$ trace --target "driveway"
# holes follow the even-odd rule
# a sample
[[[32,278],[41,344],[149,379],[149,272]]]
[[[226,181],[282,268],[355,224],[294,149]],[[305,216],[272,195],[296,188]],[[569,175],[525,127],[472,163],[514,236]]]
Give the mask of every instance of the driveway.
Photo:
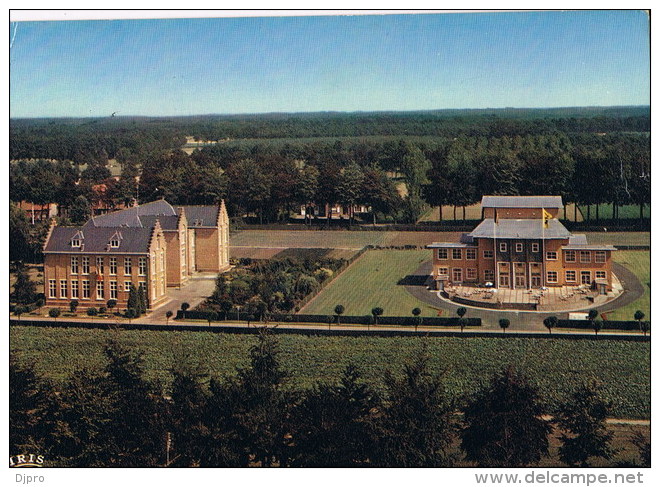
[[[212,294],[215,288],[218,273],[196,273],[191,279],[188,284],[180,288],[168,288],[167,293],[167,301],[160,305],[151,312],[134,321],[137,323],[167,323],[166,312],[172,311],[175,317],[177,310],[181,309],[181,304],[185,302],[189,303],[192,309]]]
[[[406,280],[411,283],[405,286],[407,291],[418,299],[438,309],[440,316],[454,317],[459,306],[468,309],[466,317],[476,317],[482,319],[482,328],[486,330],[499,329],[499,318],[506,318],[510,319],[510,329],[524,331],[541,331],[546,330],[542,321],[549,316],[556,316],[560,319],[568,319],[568,312],[536,312],[509,310],[492,310],[453,303],[438,297],[436,292],[428,290],[428,281],[430,277],[433,262],[427,261],[418,268],[412,276],[406,276]],[[633,301],[643,294],[643,286],[631,271],[619,264],[613,262],[613,270],[624,287],[624,291],[616,300],[594,307],[601,313],[613,310]]]

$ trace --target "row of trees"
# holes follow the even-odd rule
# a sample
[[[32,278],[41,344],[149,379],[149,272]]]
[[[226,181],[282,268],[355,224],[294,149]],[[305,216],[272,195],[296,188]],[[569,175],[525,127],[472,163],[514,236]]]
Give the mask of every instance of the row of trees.
[[[142,357],[111,340],[105,348],[106,366],[102,372],[82,370],[75,372],[63,387],[56,387],[38,379],[32,368],[19,366],[14,356],[10,363],[10,452],[39,451],[52,466],[180,466],[415,467],[446,467],[462,460],[478,466],[520,467],[537,463],[549,450],[549,436],[555,426],[559,431],[559,459],[569,466],[587,466],[595,458],[611,460],[615,452],[611,445],[612,436],[604,424],[610,405],[599,396],[597,387],[588,384],[575,391],[557,410],[553,420],[544,419],[547,412],[537,389],[520,373],[507,366],[471,397],[464,400],[446,394],[443,377],[432,374],[425,348],[397,374],[384,373],[384,395],[362,379],[358,368],[349,365],[335,383],[320,383],[305,391],[288,388],[287,375],[280,366],[277,340],[263,331],[250,351],[250,364],[229,377],[208,379],[208,373],[184,360],[177,360],[170,392],[164,395],[161,385],[145,380]],[[650,443],[641,436],[638,441],[642,465],[650,465]]]

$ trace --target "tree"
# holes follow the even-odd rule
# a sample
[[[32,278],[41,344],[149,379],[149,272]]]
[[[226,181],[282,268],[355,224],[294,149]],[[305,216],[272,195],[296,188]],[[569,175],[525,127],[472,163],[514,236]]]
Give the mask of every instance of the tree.
[[[467,309],[464,307],[459,307],[456,311],[457,314],[459,318],[458,321],[459,327],[460,325],[461,332],[463,332],[466,325],[467,325],[467,321],[468,320],[464,319],[464,315],[467,313]]]
[[[186,302],[183,302],[180,307],[180,308],[183,313],[183,317],[185,320],[187,311],[190,307],[190,304]]]
[[[642,331],[642,326],[641,321],[644,319],[645,315],[641,310],[637,310],[634,314],[634,319],[638,321],[640,331]],[[644,335],[646,335],[646,332],[644,332]]]
[[[511,367],[507,367],[492,377],[489,385],[479,390],[463,409],[465,426],[461,432],[461,448],[465,453],[466,460],[475,462],[481,467],[522,467],[539,461],[541,457],[548,454],[548,435],[552,429],[551,425],[540,417],[544,414],[537,389],[528,383],[527,379]]]
[[[291,450],[289,464],[294,467],[344,467],[367,466],[374,450],[373,410],[381,405],[376,393],[370,386],[362,382],[359,370],[354,365],[348,365],[343,371],[338,385],[319,383],[306,393],[298,405],[294,407],[289,421],[291,433]]]
[[[14,313],[18,318],[20,320],[21,315],[27,312],[27,307],[24,305],[16,305],[14,309]]]
[[[24,266],[19,266],[17,270],[14,286],[13,300],[18,303],[26,305],[33,303],[36,299],[36,286],[35,282],[31,280]]]
[[[552,329],[556,327],[558,323],[558,318],[555,316],[548,316],[550,317],[546,317],[543,321],[544,326],[547,328],[550,334],[552,333]]]
[[[425,347],[411,362],[405,365],[403,377],[397,378],[388,372],[385,377],[387,396],[382,413],[375,425],[377,432],[377,442],[372,464],[378,467],[445,467],[452,464],[449,450],[453,437],[453,406],[447,397],[441,378],[431,374],[429,367],[429,356]]]
[[[378,317],[382,315],[384,313],[384,309],[381,307],[374,307],[373,309],[372,307],[371,314],[373,315],[375,324],[378,324]]]
[[[207,313],[207,319],[209,326],[211,326],[211,322],[216,321],[218,321],[219,317],[218,313],[214,311],[210,311],[208,312]]]
[[[77,299],[72,299],[69,303],[69,308],[71,313],[75,313],[78,307],[79,303]]]
[[[127,302],[127,309],[133,309],[135,313],[135,317],[139,317],[144,311],[140,297],[138,289],[131,283],[129,290],[129,294]]]
[[[339,198],[339,202],[348,206],[349,216],[349,228],[352,224],[353,218],[353,211],[354,207],[358,202],[362,195],[362,185],[364,178],[362,170],[355,162],[352,162],[344,168],[340,176],[339,183],[337,190]]]
[[[91,214],[91,207],[88,199],[83,195],[77,196],[72,205],[69,212],[69,217],[73,225],[81,225],[85,223],[90,218]]]
[[[343,305],[336,305],[334,309],[334,311],[336,318],[337,324],[340,324],[340,316],[344,313],[345,309]]]
[[[502,318],[499,320],[499,324],[500,328],[504,331],[502,332],[505,333],[507,328],[509,328],[510,324],[510,320],[506,318]]]
[[[587,467],[589,458],[598,457],[608,460],[612,458],[614,451],[610,445],[614,435],[607,431],[606,420],[611,408],[611,403],[604,401],[600,396],[596,385],[583,385],[571,394],[569,400],[560,406],[555,416],[555,422],[563,431],[560,439],[559,456],[562,461],[572,467],[574,466]]]
[[[421,320],[421,310],[419,307],[415,307],[414,309],[413,307],[412,313],[414,317],[415,329],[416,332],[417,330]]]
[[[280,368],[278,343],[275,337],[265,329],[259,331],[257,343],[250,348],[250,367],[243,369],[239,369],[236,376],[227,379],[223,382],[211,381],[211,396],[209,410],[212,420],[211,429],[221,435],[231,438],[231,457],[227,463],[213,466],[248,466],[255,463],[265,467],[275,464],[285,465],[287,461],[286,444],[286,422],[292,401],[282,387],[287,374]]]
[[[231,310],[233,306],[232,302],[229,300],[225,299],[220,302],[220,308],[223,313],[224,320],[228,320],[228,314]]]
[[[300,172],[297,183],[296,192],[296,198],[299,203],[305,206],[305,223],[309,222],[311,224],[315,204],[317,203],[316,198],[319,186],[319,171],[317,167],[307,163]]]
[[[137,317],[138,317],[137,311],[133,308],[127,308],[125,312],[125,316],[129,321],[129,325],[131,322],[131,320]]]
[[[174,313],[170,310],[169,309],[166,313],[166,324],[169,324],[169,320],[173,315]]]
[[[111,311],[111,310],[115,308],[117,304],[117,300],[115,299],[109,299],[106,304],[107,305],[107,309]]]

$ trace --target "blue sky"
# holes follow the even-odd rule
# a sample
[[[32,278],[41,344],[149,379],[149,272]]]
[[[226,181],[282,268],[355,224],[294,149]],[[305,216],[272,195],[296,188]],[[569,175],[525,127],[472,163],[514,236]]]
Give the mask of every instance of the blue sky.
[[[10,31],[13,41],[10,51],[10,117],[65,116],[150,115],[175,115],[280,112],[401,110],[467,108],[650,105],[650,64],[649,21],[642,11],[549,12],[525,12],[369,15],[195,19],[24,22],[12,23]]]

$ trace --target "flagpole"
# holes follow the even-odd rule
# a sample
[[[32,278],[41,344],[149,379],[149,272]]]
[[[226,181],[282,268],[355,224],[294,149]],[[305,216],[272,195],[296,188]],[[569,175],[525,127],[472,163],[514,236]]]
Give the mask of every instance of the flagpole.
[[[497,255],[497,243],[496,239],[497,219],[497,208],[494,208],[494,248],[493,252],[494,258],[495,274],[494,272],[495,278],[495,288],[499,289],[499,269]]]

